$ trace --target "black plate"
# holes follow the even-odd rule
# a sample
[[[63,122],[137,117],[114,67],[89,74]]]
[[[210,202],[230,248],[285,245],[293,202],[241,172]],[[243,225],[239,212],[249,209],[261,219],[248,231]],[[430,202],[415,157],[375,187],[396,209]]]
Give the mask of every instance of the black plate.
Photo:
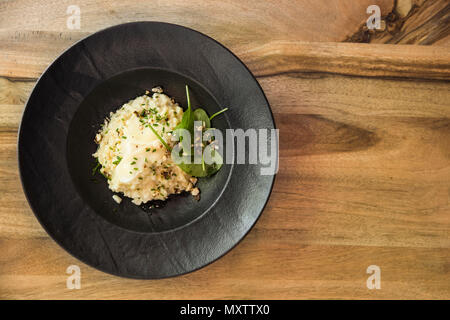
[[[176,196],[159,208],[148,210],[134,205],[125,198],[120,206],[115,203],[104,179],[92,180],[93,153],[96,149],[93,138],[104,118],[123,104],[156,85],[161,85],[169,96],[173,96],[182,106],[186,106],[184,86],[189,84],[193,106],[202,106],[210,115],[226,106],[230,110],[214,120],[214,126],[220,129],[275,128],[274,121],[267,101],[258,83],[242,62],[227,49],[211,38],[187,28],[171,24],[155,22],[137,22],[115,26],[96,33],[77,43],[61,55],[43,74],[36,85],[26,106],[19,132],[19,167],[24,191],[37,218],[52,238],[70,253],[82,261],[100,270],[120,276],[136,278],[161,278],[183,274],[205,266],[223,255],[239,242],[256,222],[268,199],[273,185],[274,177],[260,175],[261,165],[225,165],[214,177],[200,179],[201,198],[198,202],[189,196]]]

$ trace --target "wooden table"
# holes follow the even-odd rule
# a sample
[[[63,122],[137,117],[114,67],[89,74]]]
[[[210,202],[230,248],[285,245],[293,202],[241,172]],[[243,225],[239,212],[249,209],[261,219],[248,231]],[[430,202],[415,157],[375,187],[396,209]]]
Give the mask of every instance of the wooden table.
[[[187,299],[261,299],[340,298],[450,299],[450,23],[450,5],[448,0],[399,0],[394,8],[394,0],[315,0],[241,1],[170,0],[158,1],[14,0],[0,3],[0,299],[88,298]],[[20,184],[17,163],[17,131],[24,105],[39,75],[68,46],[97,30],[120,23],[140,20],[156,20],[182,24],[210,35],[228,47],[240,57],[257,77],[271,104],[280,133],[280,168],[271,199],[256,226],[238,246],[224,257],[205,268],[190,274],[166,280],[141,281],[118,278],[90,268],[66,253],[47,235],[30,210]],[[372,4],[379,4],[383,18],[381,31],[372,32],[365,27],[366,8]],[[66,269],[70,264],[81,267],[81,290],[66,289]],[[67,29],[67,7],[74,4],[81,8],[81,29]],[[378,265],[381,270],[381,289],[367,289],[368,265]]]

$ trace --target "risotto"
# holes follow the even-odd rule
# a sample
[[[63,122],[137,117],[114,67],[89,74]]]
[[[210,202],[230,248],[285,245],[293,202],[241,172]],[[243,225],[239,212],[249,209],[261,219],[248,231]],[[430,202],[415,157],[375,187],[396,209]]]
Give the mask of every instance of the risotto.
[[[197,178],[191,176],[179,168],[173,161],[169,152],[153,132],[149,125],[172,147],[171,135],[173,130],[181,121],[183,114],[183,109],[172,99],[163,93],[160,87],[152,89],[152,96],[149,92],[126,103],[119,109],[109,115],[95,139],[98,145],[98,149],[93,155],[101,166],[100,171],[108,180],[109,189],[132,199],[132,202],[138,205],[153,200],[165,200],[170,194],[176,194],[186,191],[191,192],[196,197],[200,192],[195,186]],[[116,194],[113,199],[120,204],[121,198]]]

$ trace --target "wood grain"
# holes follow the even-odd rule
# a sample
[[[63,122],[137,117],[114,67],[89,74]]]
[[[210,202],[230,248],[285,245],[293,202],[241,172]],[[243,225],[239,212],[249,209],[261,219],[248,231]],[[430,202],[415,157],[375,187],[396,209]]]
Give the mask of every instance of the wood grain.
[[[107,1],[81,2],[88,16],[99,16],[99,21],[85,20],[87,30],[66,32],[57,13],[49,12],[51,19],[40,24],[37,17],[57,4],[53,1],[44,3],[20,0],[0,4],[0,16],[9,16],[4,20],[0,19],[0,66],[0,255],[0,299],[88,299],[325,299],[448,299],[450,294],[450,56],[445,47],[335,43],[329,41],[345,40],[345,32],[330,30],[324,42],[307,42],[303,31],[286,33],[288,22],[270,20],[279,33],[251,35],[249,31],[232,34],[245,24],[249,30],[262,23],[257,17],[267,14],[267,6],[250,2],[256,9],[238,15],[232,24],[219,26],[230,10],[241,5],[236,1],[213,10],[211,2],[193,1],[192,7],[177,1],[169,2],[174,5],[163,17],[181,20],[180,13],[184,9],[186,22],[204,31],[208,30],[237,53],[256,75],[270,102],[280,134],[280,168],[271,198],[256,226],[238,246],[218,261],[201,270],[177,278],[153,281],[137,281],[110,276],[89,267],[72,257],[51,240],[32,214],[21,188],[17,167],[17,130],[25,103],[38,76],[63,49],[98,27],[114,23],[113,14],[121,21],[139,18],[134,5],[126,1],[110,5]],[[66,289],[66,268],[72,264],[80,265],[82,274],[82,290]],[[373,264],[381,266],[381,290],[368,290],[366,268]],[[196,20],[192,13],[200,8],[204,15],[209,12],[223,18],[209,22]],[[273,16],[291,15],[292,5],[282,2]],[[18,12],[30,4],[29,20],[19,21]],[[356,24],[343,23],[356,29],[364,19],[365,9]],[[325,7],[325,2],[317,1],[319,11]]]
[[[388,45],[377,45],[319,42],[270,41],[265,43],[238,44],[233,47],[233,52],[244,61],[256,76],[268,76],[283,73],[308,72],[318,72],[360,76],[413,78],[446,80],[450,79],[450,51],[445,47],[415,47]],[[46,49],[50,42],[58,42],[68,45],[72,42],[72,38],[66,38],[50,33],[37,35],[29,33],[29,37],[22,35],[24,40],[20,45],[11,45],[17,40],[11,39],[3,39],[6,44],[2,55],[8,58],[0,62],[0,76],[12,80],[35,80],[57,54]],[[0,33],[0,44],[2,38]]]
[[[384,32],[376,33],[371,39],[371,43],[422,44],[426,45],[433,44],[446,46],[450,45],[450,2],[447,0],[422,1],[408,1],[412,4],[409,10],[395,10],[394,13],[386,17],[386,28]],[[402,0],[397,3],[401,4]]]
[[[369,30],[365,23],[361,24],[359,30],[347,38],[346,41],[353,42],[387,43],[392,44],[412,44],[450,46],[450,4],[448,0],[397,0],[392,11],[382,16],[380,29]]]
[[[245,1],[235,0],[220,1],[210,0],[191,0],[187,2],[183,0],[125,1],[97,0],[98,1],[77,0],[76,4],[81,10],[81,32],[93,32],[112,25],[133,21],[146,20],[162,21],[184,25],[209,34],[221,42],[231,39],[235,42],[247,42],[264,39],[316,41],[341,41],[348,35],[355,32],[363,20],[367,18],[366,9],[371,4],[379,5],[383,16],[393,10],[394,0],[329,0],[325,1],[309,0],[287,0],[269,1],[249,0]],[[66,22],[67,17],[66,8],[76,3],[66,0],[16,0],[0,2],[0,29],[20,31],[51,31],[67,33]]]

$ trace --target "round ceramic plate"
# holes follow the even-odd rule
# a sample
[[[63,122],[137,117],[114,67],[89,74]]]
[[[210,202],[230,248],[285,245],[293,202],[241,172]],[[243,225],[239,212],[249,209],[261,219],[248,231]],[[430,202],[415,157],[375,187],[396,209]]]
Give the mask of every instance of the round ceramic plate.
[[[214,176],[200,179],[201,200],[197,201],[188,195],[172,197],[160,207],[151,209],[133,204],[126,197],[120,205],[114,202],[106,181],[100,176],[92,176],[93,154],[97,147],[93,139],[105,117],[126,102],[159,85],[182,106],[186,106],[185,85],[189,85],[193,107],[203,107],[210,115],[226,106],[230,110],[214,119],[214,126],[219,129],[275,128],[272,114],[264,94],[256,80],[242,62],[218,42],[194,30],[171,24],[155,22],[137,22],[112,27],[96,33],[78,42],[62,54],[43,74],[36,85],[27,103],[19,132],[19,166],[24,191],[37,218],[51,237],[76,258],[100,270],[116,275],[135,278],[159,278],[179,275],[201,268],[222,256],[237,244],[253,226],[261,213],[271,193],[274,177],[260,174],[261,165],[227,164]]]

